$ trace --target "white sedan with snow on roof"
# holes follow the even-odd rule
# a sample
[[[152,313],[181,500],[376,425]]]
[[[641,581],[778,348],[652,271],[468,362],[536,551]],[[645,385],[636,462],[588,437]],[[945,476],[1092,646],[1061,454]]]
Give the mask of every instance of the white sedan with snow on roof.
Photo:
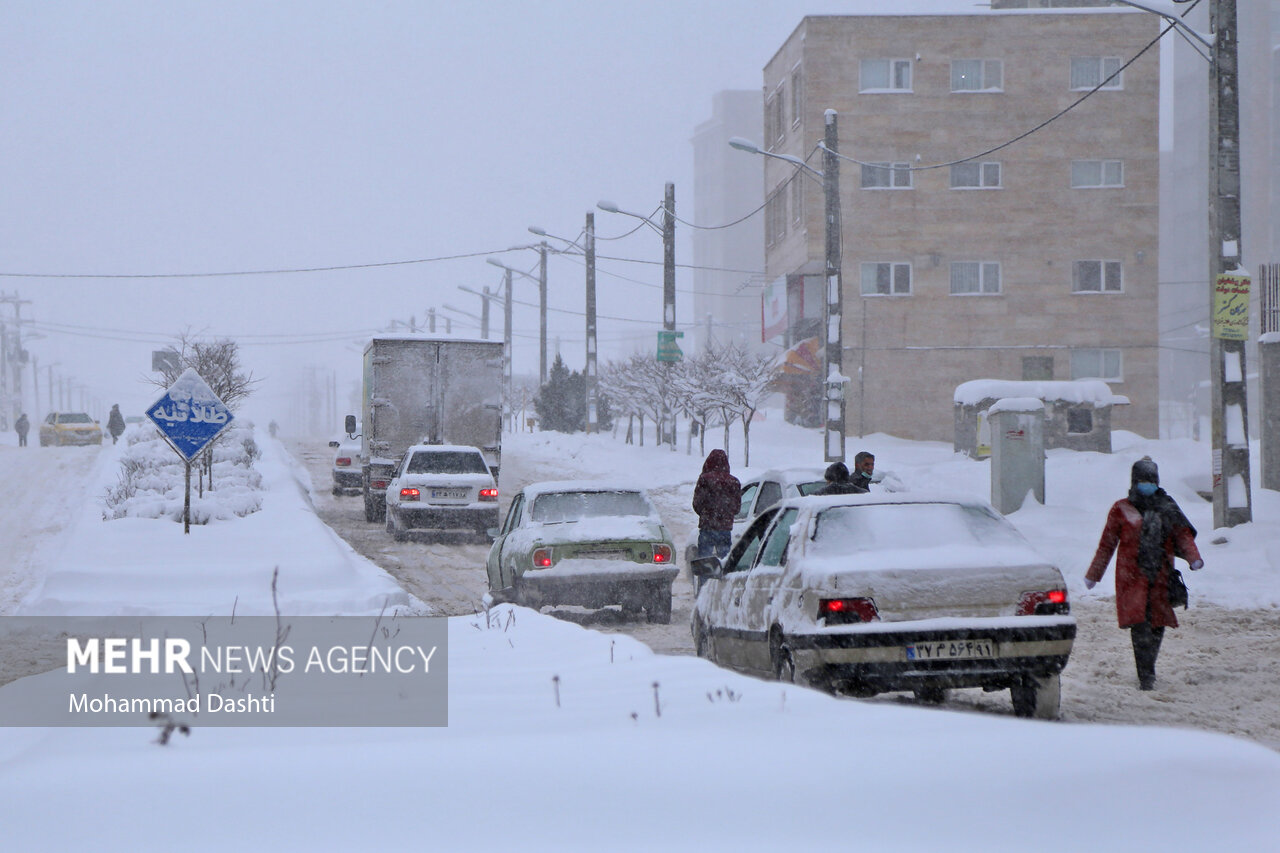
[[[937,493],[814,496],[787,500],[758,516],[722,560],[710,556],[693,562],[694,573],[703,579],[691,620],[697,654],[739,671],[806,683],[837,693],[864,696],[909,689],[924,701],[941,701],[948,688],[1010,689],[1016,715],[1049,718],[1058,716],[1060,675],[1072,648],[1076,630],[1061,572],[1037,554],[1009,522],[981,500]]]
[[[386,491],[386,530],[397,540],[404,540],[415,528],[442,531],[467,530],[487,543],[489,531],[498,521],[498,486],[481,452],[476,446],[424,445],[410,446],[399,463]]]
[[[645,611],[648,622],[669,623],[671,614],[672,583],[677,573],[671,536],[645,491],[636,485],[593,481],[562,481],[531,484],[514,496],[503,524],[496,532],[486,565],[491,598],[537,608],[546,605],[570,605],[594,608],[620,604],[625,613]]]

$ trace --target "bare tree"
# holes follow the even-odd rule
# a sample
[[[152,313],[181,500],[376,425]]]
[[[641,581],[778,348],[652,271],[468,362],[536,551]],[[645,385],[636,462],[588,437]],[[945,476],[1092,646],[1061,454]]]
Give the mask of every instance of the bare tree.
[[[742,422],[744,441],[744,466],[749,466],[749,442],[750,424],[755,414],[768,396],[775,391],[778,372],[773,356],[751,352],[736,342],[714,351],[720,371],[715,383],[722,390],[722,394]]]

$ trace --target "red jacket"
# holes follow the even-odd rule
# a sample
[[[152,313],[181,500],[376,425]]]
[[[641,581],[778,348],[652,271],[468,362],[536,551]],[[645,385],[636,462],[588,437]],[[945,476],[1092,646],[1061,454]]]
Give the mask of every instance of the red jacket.
[[[724,449],[714,449],[709,453],[695,487],[692,505],[699,518],[698,529],[720,530],[727,531],[732,529],[733,521],[741,505],[741,482],[730,473],[729,461]]]
[[[1181,525],[1174,527],[1164,541],[1165,560],[1154,584],[1149,583],[1137,560],[1143,515],[1125,498],[1111,506],[1097,550],[1085,578],[1097,582],[1104,576],[1112,555],[1116,551],[1116,603],[1118,623],[1122,629],[1147,621],[1147,605],[1150,598],[1150,624],[1155,627],[1178,627],[1177,619],[1167,599],[1167,578],[1175,556],[1193,562],[1201,559],[1195,543],[1193,529]]]

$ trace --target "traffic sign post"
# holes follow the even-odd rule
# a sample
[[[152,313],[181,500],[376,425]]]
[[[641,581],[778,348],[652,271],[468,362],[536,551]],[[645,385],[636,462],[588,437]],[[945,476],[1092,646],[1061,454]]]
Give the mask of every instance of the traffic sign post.
[[[189,534],[191,466],[193,459],[229,427],[234,417],[228,408],[197,372],[189,367],[146,412],[147,417],[156,425],[163,438],[183,459],[185,464],[184,532]]]
[[[656,359],[660,362],[677,362],[682,360],[682,351],[677,341],[684,336],[683,331],[662,330],[657,332],[657,352]]]

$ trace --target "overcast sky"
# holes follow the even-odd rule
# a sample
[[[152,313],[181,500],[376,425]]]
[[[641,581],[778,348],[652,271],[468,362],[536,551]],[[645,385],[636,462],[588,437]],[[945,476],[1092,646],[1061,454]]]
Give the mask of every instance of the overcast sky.
[[[760,89],[763,66],[805,15],[875,11],[876,0],[702,0],[498,2],[2,2],[0,6],[0,181],[0,291],[21,296],[27,348],[43,364],[88,386],[97,400],[140,412],[158,393],[139,379],[150,370],[150,353],[181,332],[239,338],[248,368],[264,380],[259,403],[283,401],[305,366],[335,371],[343,399],[358,378],[359,340],[392,320],[424,322],[427,308],[450,305],[478,315],[481,299],[457,288],[498,288],[502,273],[483,259],[508,247],[537,241],[528,225],[573,239],[600,198],[646,214],[661,205],[664,182],[675,181],[677,215],[692,211],[692,131],[710,116],[712,95],[723,89]],[[601,358],[651,347],[661,320],[661,242],[644,228],[607,252],[651,264],[599,264]],[[552,258],[551,326],[571,367],[582,367],[583,268],[575,258]],[[537,308],[516,305],[516,372],[536,372]],[[956,0],[903,0],[897,10],[951,11],[972,6]],[[114,278],[317,268],[369,264],[363,269],[244,275]],[[599,236],[629,231],[635,221],[596,210]],[[690,316],[690,272],[678,275],[680,320]],[[513,266],[534,270],[534,251],[500,255]],[[516,300],[536,304],[536,286],[517,277]],[[691,260],[685,228],[676,260]],[[395,263],[472,254],[449,262]],[[501,336],[501,311],[493,311],[492,334]],[[454,314],[455,333],[475,322]],[[41,413],[49,408],[41,369]]]

